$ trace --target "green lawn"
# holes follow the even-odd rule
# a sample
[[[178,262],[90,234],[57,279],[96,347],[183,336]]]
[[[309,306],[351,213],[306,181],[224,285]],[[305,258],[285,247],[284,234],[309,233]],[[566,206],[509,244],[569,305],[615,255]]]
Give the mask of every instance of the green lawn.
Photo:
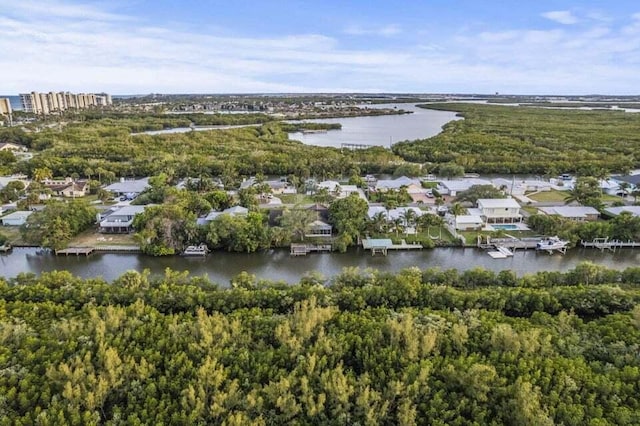
[[[429,232],[423,230],[415,235],[408,235],[401,233],[390,232],[385,234],[379,233],[369,235],[370,238],[389,238],[395,242],[399,242],[403,239],[408,243],[418,241],[432,239],[435,243],[439,239],[444,242],[451,243],[456,243],[457,241],[444,226],[440,227],[430,227]]]
[[[536,193],[531,195],[527,195],[527,197],[535,201],[542,202],[564,202],[566,195],[567,197],[567,192],[565,191],[550,190],[552,191],[547,191]]]
[[[530,195],[527,195],[527,197],[533,200],[540,202],[560,202],[564,203],[566,197],[568,193],[567,191],[562,191],[552,190],[550,191],[541,192]],[[622,197],[612,196],[614,195],[602,194],[602,202],[609,203],[619,201],[623,201]]]
[[[274,195],[281,200],[283,204],[313,204],[314,202],[311,196],[303,194],[283,194],[279,195]]]

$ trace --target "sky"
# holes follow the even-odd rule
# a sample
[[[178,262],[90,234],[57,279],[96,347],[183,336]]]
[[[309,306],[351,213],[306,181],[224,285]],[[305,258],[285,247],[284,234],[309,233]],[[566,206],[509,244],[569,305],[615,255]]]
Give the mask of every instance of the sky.
[[[108,92],[113,94],[192,93],[386,92],[391,93],[478,93],[572,95],[600,94],[627,95],[640,94],[640,2],[628,0],[519,0],[394,0],[343,1],[239,0],[108,0],[0,0],[0,93],[11,94],[32,91]]]

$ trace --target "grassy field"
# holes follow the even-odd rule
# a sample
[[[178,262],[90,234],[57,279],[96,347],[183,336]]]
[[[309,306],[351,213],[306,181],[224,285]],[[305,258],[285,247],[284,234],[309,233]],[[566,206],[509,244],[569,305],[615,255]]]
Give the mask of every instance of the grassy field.
[[[133,238],[133,234],[102,234],[93,229],[91,229],[80,234],[72,239],[69,244],[70,247],[75,247],[90,246],[94,247],[103,246],[113,246],[117,245],[122,246],[137,245]]]
[[[8,242],[13,245],[20,245],[24,244],[20,232],[20,227],[16,226],[0,226],[0,233],[8,238]]]

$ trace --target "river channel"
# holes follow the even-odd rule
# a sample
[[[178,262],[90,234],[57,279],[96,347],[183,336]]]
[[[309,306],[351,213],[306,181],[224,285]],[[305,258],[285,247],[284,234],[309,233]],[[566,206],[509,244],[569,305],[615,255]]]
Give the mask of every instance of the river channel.
[[[494,271],[509,269],[520,275],[546,270],[567,271],[583,261],[591,261],[613,269],[621,269],[640,265],[640,249],[626,249],[613,253],[590,249],[575,249],[568,251],[566,255],[537,253],[533,250],[516,252],[512,258],[502,259],[493,259],[481,250],[473,248],[444,248],[407,252],[390,252],[387,257],[378,254],[374,257],[360,249],[354,249],[346,253],[309,254],[303,257],[290,257],[288,250],[281,249],[249,254],[215,252],[203,258],[187,258],[178,256],[158,258],[137,254],[94,254],[88,257],[65,256],[55,256],[51,254],[37,254],[37,250],[32,248],[16,248],[9,254],[0,255],[0,276],[13,277],[22,272],[39,273],[56,270],[68,270],[74,275],[87,278],[100,276],[110,282],[127,271],[149,269],[153,275],[162,275],[167,267],[177,271],[190,271],[192,275],[200,276],[205,275],[212,281],[224,286],[229,284],[230,279],[242,271],[246,271],[264,279],[279,280],[294,283],[310,271],[318,271],[327,279],[340,273],[344,267],[372,268],[392,272],[414,266],[424,269],[431,267],[465,270],[480,267]]]

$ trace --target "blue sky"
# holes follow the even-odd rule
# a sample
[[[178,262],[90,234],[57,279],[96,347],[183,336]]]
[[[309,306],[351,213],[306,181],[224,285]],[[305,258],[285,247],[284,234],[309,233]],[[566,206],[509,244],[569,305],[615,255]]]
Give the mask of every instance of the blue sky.
[[[640,3],[628,0],[608,1],[493,0],[367,1],[317,1],[119,0],[101,1],[79,0],[0,0],[0,93],[16,93],[33,90],[107,91],[114,94],[153,93],[357,92],[482,93],[543,94],[640,94]]]

